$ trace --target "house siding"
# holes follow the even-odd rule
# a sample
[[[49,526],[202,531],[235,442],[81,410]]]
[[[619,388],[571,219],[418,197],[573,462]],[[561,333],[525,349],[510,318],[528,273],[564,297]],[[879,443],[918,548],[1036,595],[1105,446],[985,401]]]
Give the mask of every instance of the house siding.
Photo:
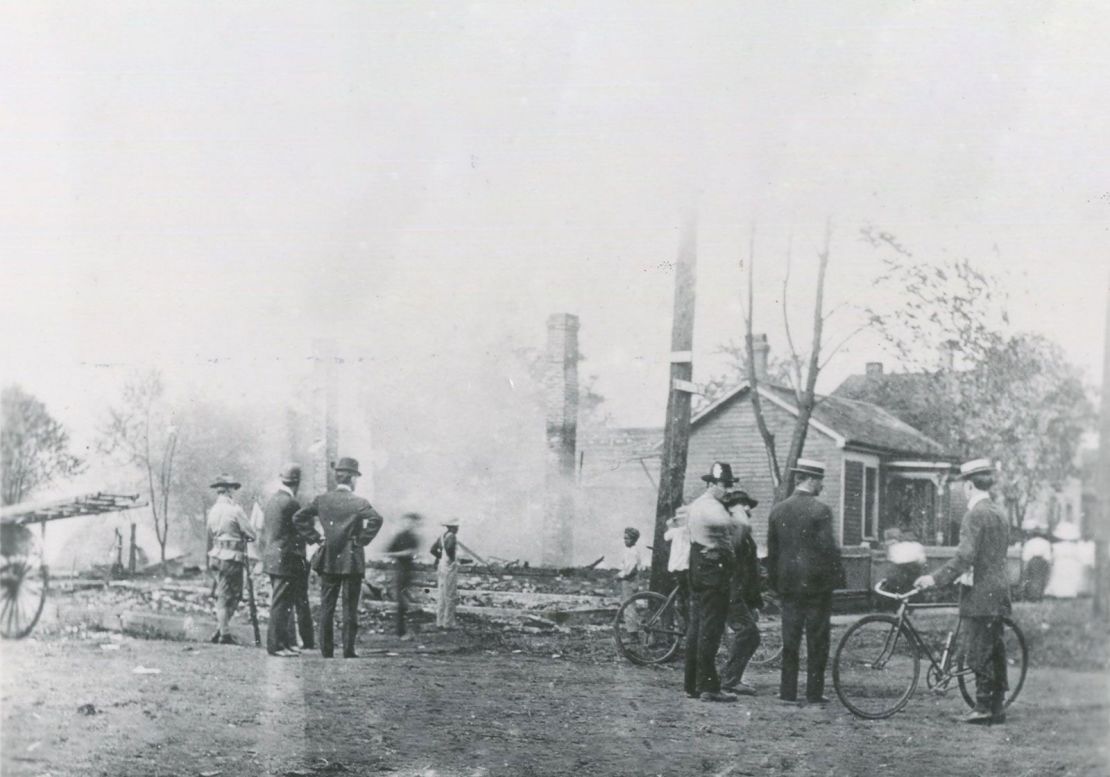
[[[691,501],[704,491],[706,485],[701,479],[715,460],[730,463],[741,487],[761,503],[752,513],[753,533],[759,546],[765,548],[768,516],[775,496],[765,451],[749,398],[745,393],[703,419],[691,429],[685,484],[685,501]],[[820,498],[833,509],[837,524],[834,528],[836,536],[840,537],[840,497],[842,456],[834,441],[824,434],[810,427],[802,456],[826,462],[825,488]],[[795,417],[775,403],[765,400],[762,404],[765,419],[770,430],[775,436],[778,455],[784,460],[793,432]]]

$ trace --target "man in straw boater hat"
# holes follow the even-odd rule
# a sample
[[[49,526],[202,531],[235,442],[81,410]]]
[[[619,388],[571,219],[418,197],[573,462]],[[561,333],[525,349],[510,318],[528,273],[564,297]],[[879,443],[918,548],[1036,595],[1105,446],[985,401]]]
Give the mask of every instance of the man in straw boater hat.
[[[298,654],[294,617],[305,647],[311,649],[314,645],[314,639],[311,612],[307,606],[307,576],[305,543],[293,524],[293,517],[301,506],[295,497],[302,477],[302,469],[296,462],[284,465],[279,474],[281,484],[265,505],[263,531],[263,569],[270,576],[272,587],[271,610],[267,633],[267,652],[272,655],[286,657]]]
[[[209,486],[216,490],[216,501],[209,510],[206,523],[207,529],[213,540],[211,549],[208,554],[216,563],[217,579],[217,597],[216,612],[218,627],[211,640],[213,643],[236,644],[229,628],[230,621],[242,597],[243,583],[246,559],[246,543],[255,539],[255,533],[243,509],[233,501],[232,494],[242,485],[227,474],[222,474]]]
[[[800,457],[792,469],[795,474],[795,489],[793,495],[773,507],[769,518],[767,562],[770,586],[781,598],[783,649],[780,680],[779,698],[786,703],[796,703],[800,644],[804,629],[807,642],[807,669],[806,698],[809,703],[824,704],[829,700],[824,696],[825,674],[829,652],[832,591],[844,584],[844,570],[840,552],[833,533],[833,513],[827,505],[816,499],[823,487],[826,466],[821,462]]]
[[[334,616],[338,600],[342,594],[342,622],[343,654],[344,658],[356,658],[355,645],[358,627],[358,607],[365,567],[364,547],[371,542],[380,530],[383,520],[367,500],[353,493],[360,473],[358,461],[344,456],[334,467],[337,485],[334,490],[318,495],[313,501],[296,512],[292,520],[300,536],[309,543],[321,545],[314,557],[313,568],[321,578],[320,645],[323,657],[332,658],[334,653]],[[324,530],[322,536],[316,529],[316,517]]]
[[[962,588],[960,602],[962,649],[968,666],[974,671],[976,680],[976,708],[962,721],[973,724],[1003,723],[1005,719],[1004,700],[1007,687],[1005,646],[1002,639],[1002,617],[1010,612],[1009,583],[1006,568],[1006,556],[1009,539],[1009,525],[1006,515],[990,498],[989,490],[994,486],[995,470],[989,459],[978,459],[961,464],[960,473],[968,500],[967,510],[961,522],[960,541],[954,557],[936,572],[918,577],[914,586],[924,589],[949,584],[971,571],[970,588]]]
[[[716,669],[715,661],[724,630],[729,601],[731,579],[735,570],[734,539],[734,519],[724,505],[726,493],[736,482],[729,464],[715,461],[702,479],[707,485],[706,491],[689,505],[688,522],[690,544],[689,573],[690,596],[685,665],[684,688],[688,697],[713,702],[736,701],[736,696],[721,692],[721,681]]]

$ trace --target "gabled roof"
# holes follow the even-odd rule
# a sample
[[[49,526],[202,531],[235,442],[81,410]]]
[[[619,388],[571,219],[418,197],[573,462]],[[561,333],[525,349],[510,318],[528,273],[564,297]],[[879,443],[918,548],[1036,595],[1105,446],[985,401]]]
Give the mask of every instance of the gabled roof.
[[[899,419],[878,405],[837,396],[819,396],[811,418],[811,427],[835,440],[840,447],[863,447],[905,455],[950,458],[941,444]],[[760,396],[794,415],[798,413],[794,391],[783,386],[761,383],[759,387]],[[697,426],[727,405],[747,397],[749,386],[746,382],[740,384],[697,415],[692,421],[692,426]]]

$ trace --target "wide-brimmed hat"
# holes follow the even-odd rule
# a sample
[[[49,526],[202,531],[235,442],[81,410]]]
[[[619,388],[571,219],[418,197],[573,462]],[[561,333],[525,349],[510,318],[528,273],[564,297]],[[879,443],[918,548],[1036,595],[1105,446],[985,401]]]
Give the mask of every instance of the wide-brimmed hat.
[[[357,476],[361,476],[362,473],[359,470],[359,464],[356,459],[349,457],[341,457],[337,463],[333,465],[333,469],[337,472],[349,472]]]
[[[213,488],[227,488],[238,489],[241,487],[241,483],[235,480],[228,474],[225,473],[218,476],[214,482],[208,487]]]
[[[450,518],[440,523],[441,525],[448,528],[453,527],[458,528],[460,525],[460,519],[456,518]]]
[[[707,483],[716,483],[727,487],[737,482],[733,474],[730,464],[723,462],[713,462],[708,473],[700,478]]]
[[[993,474],[995,469],[991,461],[985,458],[970,460],[960,465],[960,478],[965,479],[980,474]]]
[[[791,469],[795,472],[813,477],[824,478],[826,469],[825,463],[820,461],[803,458],[799,458]]]
[[[741,489],[728,491],[725,496],[725,505],[730,506],[736,504],[744,505],[749,508],[754,508],[759,504],[758,500],[754,499],[745,491]]]

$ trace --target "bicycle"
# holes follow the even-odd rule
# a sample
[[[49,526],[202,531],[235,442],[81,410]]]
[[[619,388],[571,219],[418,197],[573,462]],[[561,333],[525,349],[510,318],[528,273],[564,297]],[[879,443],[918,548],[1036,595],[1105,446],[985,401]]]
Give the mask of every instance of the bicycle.
[[[687,623],[685,610],[677,606],[678,587],[674,587],[668,596],[648,591],[635,593],[622,603],[613,621],[614,638],[619,653],[635,664],[646,665],[665,663],[676,656],[685,636]],[[770,665],[781,656],[782,648],[780,612],[777,599],[772,594],[764,593],[765,606],[760,615],[761,645],[749,663],[757,666]]]
[[[909,599],[918,593],[920,588],[901,594],[885,590],[881,580],[875,587],[875,592],[899,602],[897,614],[869,614],[852,625],[839,641],[833,663],[833,684],[840,701],[856,716],[867,719],[885,719],[904,708],[915,691],[919,681],[921,656],[927,658],[926,684],[935,694],[944,694],[955,679],[966,703],[973,708],[975,703],[973,671],[964,665],[963,657],[959,656],[955,671],[952,667],[960,627],[948,632],[938,658],[915,626],[909,614],[914,610],[950,607],[947,603],[910,603]],[[1006,649],[1009,688],[1003,706],[1011,705],[1022,689],[1027,673],[1028,653],[1023,633],[1011,618],[1003,617],[1003,639]]]

